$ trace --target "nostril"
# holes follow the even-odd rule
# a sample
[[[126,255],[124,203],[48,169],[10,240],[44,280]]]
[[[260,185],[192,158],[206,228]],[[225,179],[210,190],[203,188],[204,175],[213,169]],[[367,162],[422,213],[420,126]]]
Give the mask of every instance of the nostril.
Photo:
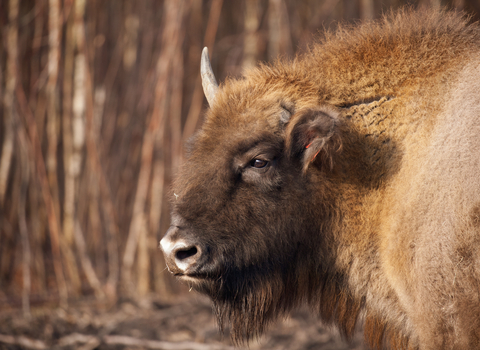
[[[161,240],[160,245],[164,253],[165,261],[170,272],[176,275],[182,275],[194,272],[203,256],[203,250],[201,245],[186,238],[178,238],[174,235],[179,232],[177,227],[176,230],[170,230]]]
[[[198,252],[197,248],[195,246],[188,248],[188,247],[181,249],[177,250],[177,251],[175,254],[175,258],[179,260],[183,260],[193,256]]]

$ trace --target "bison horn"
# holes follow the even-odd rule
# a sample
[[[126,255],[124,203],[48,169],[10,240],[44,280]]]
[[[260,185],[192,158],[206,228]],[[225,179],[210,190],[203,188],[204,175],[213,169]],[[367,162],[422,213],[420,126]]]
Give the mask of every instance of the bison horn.
[[[210,106],[212,106],[215,100],[216,95],[218,90],[218,85],[216,80],[209,60],[208,51],[207,47],[205,47],[202,52],[201,63],[201,74],[203,90],[207,100]]]

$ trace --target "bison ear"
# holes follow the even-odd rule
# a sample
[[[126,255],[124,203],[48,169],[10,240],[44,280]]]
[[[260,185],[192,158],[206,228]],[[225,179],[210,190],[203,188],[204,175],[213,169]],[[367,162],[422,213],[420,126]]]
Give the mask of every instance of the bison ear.
[[[332,107],[325,106],[317,108],[302,109],[293,115],[286,128],[286,149],[290,158],[301,158],[304,173],[308,169],[309,165],[317,162],[322,166],[326,166],[333,170],[333,157],[341,148],[341,140],[338,128],[339,120],[338,118],[339,112]]]

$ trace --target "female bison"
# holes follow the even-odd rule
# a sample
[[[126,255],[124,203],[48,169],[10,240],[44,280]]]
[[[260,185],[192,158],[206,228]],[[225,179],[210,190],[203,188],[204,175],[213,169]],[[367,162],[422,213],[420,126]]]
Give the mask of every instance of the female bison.
[[[219,323],[230,322],[234,341],[239,342],[262,333],[269,322],[303,303],[309,305],[325,322],[335,324],[348,339],[358,320],[363,320],[366,342],[373,348],[414,349],[480,349],[480,29],[453,13],[424,13],[404,11],[380,21],[329,34],[306,54],[291,61],[261,66],[247,72],[243,79],[230,79],[218,88],[205,51],[202,60],[203,87],[210,105],[204,125],[192,141],[187,159],[174,184],[172,223],[161,243],[169,270],[197,290],[211,296]]]

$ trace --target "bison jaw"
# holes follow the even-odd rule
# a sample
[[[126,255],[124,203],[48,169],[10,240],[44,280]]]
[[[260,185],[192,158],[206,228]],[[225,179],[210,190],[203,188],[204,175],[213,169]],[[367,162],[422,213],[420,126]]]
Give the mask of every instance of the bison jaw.
[[[261,335],[269,324],[277,318],[285,315],[303,299],[300,295],[298,289],[299,283],[296,271],[296,255],[294,254],[279,266],[268,259],[250,265],[234,264],[222,259],[217,261],[218,256],[212,252],[212,248],[195,242],[184,230],[172,225],[160,243],[169,271],[181,280],[189,284],[193,289],[210,297],[213,303],[213,308],[220,330],[223,331],[226,324],[231,326],[231,337],[236,345],[240,345]]]

